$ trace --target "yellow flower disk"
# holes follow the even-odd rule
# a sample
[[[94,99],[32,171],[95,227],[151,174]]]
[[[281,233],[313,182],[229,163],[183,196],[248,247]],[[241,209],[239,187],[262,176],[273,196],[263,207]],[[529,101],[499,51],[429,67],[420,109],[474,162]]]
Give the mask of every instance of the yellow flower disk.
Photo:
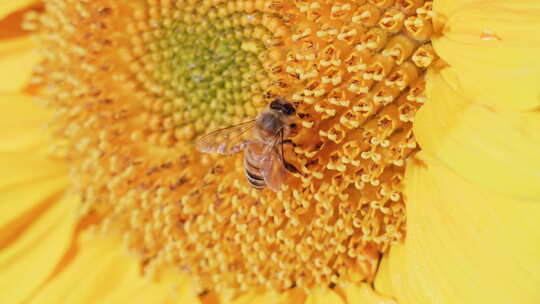
[[[81,216],[95,216],[104,231],[122,231],[127,246],[137,254],[146,273],[172,266],[199,279],[202,288],[233,288],[243,290],[254,285],[282,290],[295,285],[306,289],[316,285],[373,279],[379,255],[405,236],[405,207],[403,195],[404,160],[418,148],[411,130],[415,112],[424,102],[425,70],[438,60],[429,41],[433,31],[431,1],[411,0],[329,1],[236,0],[134,1],[74,1],[48,0],[44,14],[28,14],[26,28],[38,30],[45,60],[32,80],[35,87],[57,112],[53,127],[61,144],[58,148],[72,161],[72,180],[82,196]],[[284,96],[296,106],[298,128],[291,137],[294,145],[285,145],[285,155],[304,175],[287,176],[285,189],[277,193],[252,189],[244,179],[240,156],[216,157],[195,152],[193,138],[218,128],[242,122],[254,117],[275,96]]]

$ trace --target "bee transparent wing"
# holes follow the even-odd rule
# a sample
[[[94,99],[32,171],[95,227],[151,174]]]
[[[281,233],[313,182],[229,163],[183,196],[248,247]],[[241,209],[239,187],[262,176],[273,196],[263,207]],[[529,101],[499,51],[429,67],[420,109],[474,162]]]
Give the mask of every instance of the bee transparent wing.
[[[202,136],[196,142],[196,146],[197,150],[207,153],[216,153],[224,155],[227,155],[238,152],[243,149],[252,138],[253,135],[251,131],[255,125],[255,119],[241,124],[217,130]]]
[[[261,169],[260,169],[266,184],[270,189],[276,192],[280,191],[285,175],[285,169],[283,163],[283,156],[281,147],[276,140],[276,144],[268,145],[266,148],[261,160]]]

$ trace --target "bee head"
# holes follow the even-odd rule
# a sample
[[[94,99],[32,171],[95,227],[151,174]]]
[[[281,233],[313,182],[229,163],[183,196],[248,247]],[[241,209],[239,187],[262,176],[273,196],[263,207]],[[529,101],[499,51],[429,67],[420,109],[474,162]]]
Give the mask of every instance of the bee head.
[[[295,109],[293,105],[286,100],[281,98],[277,98],[271,102],[270,107],[271,109],[280,111],[282,113],[287,116],[294,114],[296,110]]]

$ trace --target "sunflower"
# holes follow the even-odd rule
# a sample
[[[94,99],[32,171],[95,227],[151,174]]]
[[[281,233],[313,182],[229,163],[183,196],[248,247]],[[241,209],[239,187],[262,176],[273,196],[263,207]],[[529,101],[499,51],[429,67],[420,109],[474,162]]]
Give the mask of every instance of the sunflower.
[[[1,303],[496,303],[539,303],[540,278],[540,85],[540,4],[535,0],[496,1],[480,0],[427,1],[419,0],[237,0],[155,0],[119,1],[49,0],[41,2],[17,0],[0,4],[0,116],[0,207],[0,261]],[[286,98],[296,107],[295,128],[283,154],[300,172],[287,175],[282,191],[254,190],[244,179],[241,155],[221,156],[197,153],[194,138],[222,127],[238,124],[256,115],[276,97]]]

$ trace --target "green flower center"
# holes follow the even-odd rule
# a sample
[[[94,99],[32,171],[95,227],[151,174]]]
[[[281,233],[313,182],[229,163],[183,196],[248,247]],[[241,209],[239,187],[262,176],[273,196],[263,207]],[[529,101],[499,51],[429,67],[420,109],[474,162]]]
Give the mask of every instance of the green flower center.
[[[175,128],[189,128],[186,137],[192,137],[217,127],[234,124],[256,115],[259,109],[264,106],[264,92],[270,83],[268,73],[263,65],[263,61],[268,55],[268,50],[263,40],[269,40],[272,35],[268,29],[260,24],[263,17],[261,13],[248,14],[242,13],[225,13],[225,6],[221,5],[209,12],[202,10],[195,12],[188,10],[176,11],[174,18],[161,18],[160,23],[135,23],[131,26],[137,29],[138,37],[132,40],[133,47],[130,59],[134,58],[139,63],[135,65],[136,77],[149,93],[159,100],[145,105],[149,110],[160,116],[164,122],[170,117]],[[225,15],[220,17],[215,14]]]

